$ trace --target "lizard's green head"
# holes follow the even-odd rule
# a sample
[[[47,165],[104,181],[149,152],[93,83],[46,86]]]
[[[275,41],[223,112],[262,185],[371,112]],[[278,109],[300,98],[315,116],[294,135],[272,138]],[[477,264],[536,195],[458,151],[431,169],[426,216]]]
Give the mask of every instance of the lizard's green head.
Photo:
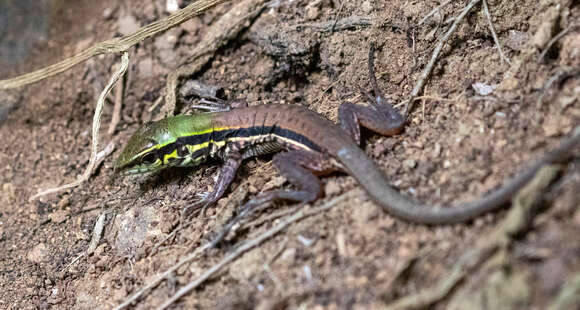
[[[190,166],[200,162],[203,158],[191,158],[191,150],[192,146],[186,143],[187,137],[195,134],[209,126],[208,118],[202,115],[194,117],[185,115],[178,115],[180,116],[171,117],[147,124],[137,130],[130,139],[121,154],[116,161],[114,169],[116,173],[125,174],[134,174],[150,172],[154,172],[170,166]]]
[[[176,137],[173,136],[169,128],[169,123],[167,118],[159,121],[146,124],[137,130],[130,139],[115,163],[114,169],[116,173],[125,174],[133,174],[157,171],[163,168],[163,155],[159,151],[162,146],[176,141]]]

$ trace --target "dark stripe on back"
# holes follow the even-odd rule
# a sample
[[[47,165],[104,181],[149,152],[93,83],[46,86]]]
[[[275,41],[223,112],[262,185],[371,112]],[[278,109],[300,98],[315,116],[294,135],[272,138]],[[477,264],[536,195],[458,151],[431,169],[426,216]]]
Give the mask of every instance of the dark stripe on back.
[[[305,136],[288,129],[281,128],[277,126],[255,126],[253,127],[228,129],[201,134],[181,137],[174,143],[169,144],[159,149],[158,152],[162,154],[170,154],[176,149],[176,145],[198,145],[209,141],[210,139],[216,142],[227,140],[231,138],[238,137],[245,138],[267,134],[272,134],[290,139],[306,146],[315,151],[321,151],[320,147]],[[195,155],[200,155],[208,150],[203,149],[195,152]]]
[[[291,130],[282,128],[275,126],[271,127],[271,132],[276,135],[284,137],[295,141],[308,147],[313,150],[318,151],[322,151],[320,147],[315,143],[309,139],[305,136]]]

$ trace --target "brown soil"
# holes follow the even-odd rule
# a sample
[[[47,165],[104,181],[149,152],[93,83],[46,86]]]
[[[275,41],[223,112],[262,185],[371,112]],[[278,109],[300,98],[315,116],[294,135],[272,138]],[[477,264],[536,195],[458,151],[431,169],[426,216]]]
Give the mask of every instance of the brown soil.
[[[0,128],[0,308],[15,309],[44,308],[111,309],[207,240],[227,222],[243,200],[269,188],[286,185],[266,158],[248,160],[227,195],[203,217],[196,217],[160,247],[155,246],[178,226],[180,210],[195,201],[195,193],[211,190],[217,170],[214,166],[163,172],[158,175],[123,178],[113,176],[112,163],[133,131],[159,112],[148,110],[162,93],[167,74],[183,63],[209,26],[232,6],[222,5],[199,17],[133,48],[121,121],[114,136],[105,134],[113,106],[106,106],[103,121],[102,142],[116,141],[117,150],[107,158],[88,183],[74,190],[29,201],[37,191],[73,181],[84,169],[89,159],[90,127],[95,101],[118,58],[110,55],[97,57],[60,75],[21,89],[20,102]],[[417,102],[404,133],[390,138],[368,134],[364,148],[401,192],[431,204],[471,200],[494,188],[526,164],[553,146],[580,121],[580,75],[559,79],[543,92],[545,83],[568,66],[580,66],[580,33],[577,27],[556,43],[540,64],[537,51],[529,58],[521,57],[544,28],[556,33],[580,18],[580,6],[562,0],[560,19],[546,26],[556,2],[526,0],[489,2],[494,25],[511,65],[501,62],[481,6],[474,8],[446,46],[423,92],[426,99]],[[410,224],[391,217],[363,196],[296,224],[250,252],[179,301],[176,308],[263,309],[294,308],[323,309],[364,309],[377,307],[403,295],[418,292],[445,278],[460,255],[495,228],[507,211],[492,213],[466,224],[436,227]],[[439,3],[419,1],[281,1],[263,11],[235,41],[222,48],[195,79],[223,87],[228,98],[244,98],[251,103],[302,104],[335,120],[337,108],[345,100],[362,103],[359,86],[370,90],[366,63],[370,41],[380,47],[375,62],[381,88],[395,102],[400,102],[411,91],[437,40],[449,24],[439,24],[459,13],[467,1],[454,1],[414,32],[414,42],[409,29]],[[468,302],[478,307],[545,308],[580,273],[580,194],[580,166],[576,160],[546,195],[545,210],[535,218],[530,232],[520,237],[503,265],[501,283],[511,283],[499,293],[478,295]],[[163,1],[130,4],[113,1],[69,1],[57,10],[49,39],[38,46],[32,61],[37,66],[53,63],[94,43],[130,30],[133,24],[144,25],[165,16]],[[179,269],[170,280],[163,282],[135,306],[140,309],[154,309],[180,288],[229,254],[241,241],[255,237],[280,221],[260,221],[273,213],[291,209],[293,204],[280,204],[261,213],[231,235],[221,247]],[[437,304],[438,309],[461,305],[457,295],[492,290],[486,274],[475,272],[463,284],[470,291],[458,290]],[[338,174],[323,179],[326,196],[314,206],[360,186],[350,177]],[[326,33],[309,26],[339,19],[368,17],[373,23]],[[96,220],[103,211],[107,212],[103,238],[92,255],[81,256],[89,245]],[[419,255],[418,261],[398,286],[389,286],[403,265]],[[492,94],[484,97],[473,89],[474,82],[498,86]],[[1,77],[15,76],[31,68],[22,66],[6,70]],[[180,112],[186,112],[191,100],[180,98]]]

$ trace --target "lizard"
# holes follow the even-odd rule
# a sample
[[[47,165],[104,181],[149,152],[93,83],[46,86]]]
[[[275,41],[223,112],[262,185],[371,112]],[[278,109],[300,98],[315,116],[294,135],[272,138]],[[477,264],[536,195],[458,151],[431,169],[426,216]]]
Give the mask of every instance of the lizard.
[[[361,138],[361,126],[384,136],[391,136],[400,133],[405,125],[405,119],[381,94],[375,77],[373,51],[372,47],[368,60],[369,77],[373,87],[374,96],[369,107],[345,102],[338,109],[339,125],[302,106],[266,104],[242,107],[234,106],[231,110],[224,108],[216,112],[174,116],[144,125],[134,133],[115,163],[115,172],[123,174],[133,174],[153,172],[169,167],[184,167],[197,166],[211,158],[218,158],[224,162],[213,190],[201,202],[208,207],[222,197],[233,180],[239,167],[245,159],[275,152],[272,160],[275,167],[297,189],[287,190],[279,189],[265,193],[260,202],[280,199],[306,203],[314,201],[323,195],[319,177],[335,171],[343,171],[353,176],[375,202],[391,215],[410,222],[434,225],[466,222],[503,205],[532,178],[543,165],[562,161],[570,157],[571,151],[580,144],[580,125],[557,148],[547,152],[532,164],[514,176],[502,186],[476,200],[450,207],[424,205],[402,194],[391,186],[379,167],[359,146]]]

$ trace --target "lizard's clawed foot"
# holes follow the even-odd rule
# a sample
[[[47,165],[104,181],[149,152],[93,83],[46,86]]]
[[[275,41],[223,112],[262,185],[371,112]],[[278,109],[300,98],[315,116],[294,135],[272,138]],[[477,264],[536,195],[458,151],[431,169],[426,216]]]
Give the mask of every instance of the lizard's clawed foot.
[[[195,109],[203,110],[203,111],[212,113],[215,112],[225,112],[230,111],[237,108],[244,107],[248,107],[247,102],[241,99],[227,100],[216,98],[202,98],[199,103],[200,104],[195,105],[191,105],[190,108]]]

